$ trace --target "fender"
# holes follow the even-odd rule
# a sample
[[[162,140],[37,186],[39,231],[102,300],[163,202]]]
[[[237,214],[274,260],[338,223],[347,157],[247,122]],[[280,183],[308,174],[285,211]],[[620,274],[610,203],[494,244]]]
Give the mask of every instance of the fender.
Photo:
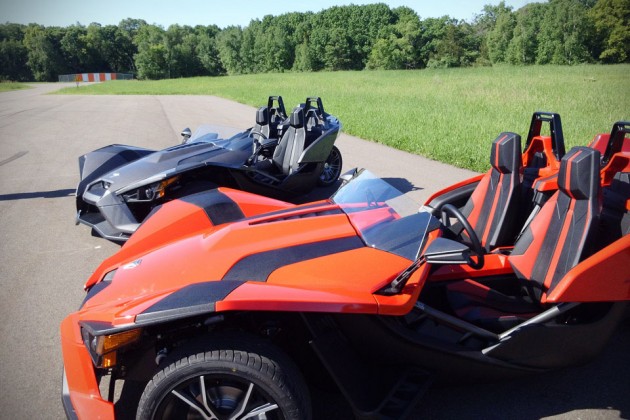
[[[77,187],[76,195],[77,203],[77,209],[79,209],[82,202],[81,198],[88,184],[105,174],[136,160],[155,152],[154,150],[125,145],[113,144],[83,155],[78,159],[79,163],[80,181]]]
[[[84,285],[84,289],[89,289],[101,280],[106,273],[118,267],[121,262],[132,260],[160,247],[203,232],[207,234],[220,227],[226,223],[273,212],[301,208],[293,204],[237,190],[226,188],[219,188],[174,200],[154,208],[137,230],[123,246],[120,251],[105,261],[93,274]],[[324,205],[323,200],[320,204]]]
[[[547,298],[547,302],[587,302],[610,301],[630,301],[630,273],[628,269],[628,261],[630,261],[630,235],[626,235],[580,263],[570,270]]]

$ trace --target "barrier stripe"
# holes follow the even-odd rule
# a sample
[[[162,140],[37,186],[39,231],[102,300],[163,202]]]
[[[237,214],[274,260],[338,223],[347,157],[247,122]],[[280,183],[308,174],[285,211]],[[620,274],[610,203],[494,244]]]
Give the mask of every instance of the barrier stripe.
[[[102,82],[114,80],[122,80],[133,79],[133,74],[121,73],[116,73],[100,72],[98,73],[81,73],[75,74],[59,75],[59,81],[62,82],[74,81],[75,82]]]

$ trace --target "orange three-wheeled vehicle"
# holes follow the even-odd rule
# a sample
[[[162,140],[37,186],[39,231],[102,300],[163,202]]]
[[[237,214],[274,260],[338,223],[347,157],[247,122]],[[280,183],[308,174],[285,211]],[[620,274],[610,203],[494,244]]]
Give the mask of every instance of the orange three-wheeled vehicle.
[[[497,378],[538,372],[580,363],[598,354],[624,316],[630,295],[630,166],[629,123],[615,123],[611,134],[599,135],[589,147],[575,147],[565,154],[559,115],[536,113],[524,148],[518,134],[502,132],[492,144],[489,172],[434,194],[421,209],[387,183],[364,170],[347,175],[344,185],[328,200],[298,206],[223,187],[167,203],[155,210],[117,253],[102,263],[86,283],[87,296],[81,308],[67,317],[61,325],[64,372],[63,403],[69,418],[115,418],[118,382],[141,390],[133,405],[137,418],[265,419],[309,419],[311,412],[308,384],[316,377],[332,378],[360,418],[403,418],[431,381],[466,376]],[[551,136],[541,135],[541,125],[549,122]],[[228,222],[220,217],[226,212],[235,216]]]

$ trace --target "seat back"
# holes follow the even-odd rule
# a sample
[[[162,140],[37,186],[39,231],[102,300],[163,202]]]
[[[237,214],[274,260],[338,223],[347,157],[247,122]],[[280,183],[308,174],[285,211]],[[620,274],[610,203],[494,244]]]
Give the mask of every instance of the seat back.
[[[323,131],[323,125],[320,120],[315,109],[310,109],[306,112],[305,119],[305,125],[306,133],[305,148],[309,146],[322,135]]]
[[[304,125],[304,113],[302,107],[295,107],[289,118],[289,126],[284,133],[275,150],[272,159],[277,168],[281,170],[284,175],[289,175],[297,170],[299,158],[304,150],[306,133]]]
[[[270,137],[269,112],[267,107],[263,106],[258,109],[256,113],[256,122],[251,131],[257,131],[263,134],[266,138]],[[261,141],[265,139],[263,139],[257,139]]]
[[[556,287],[564,275],[588,254],[588,241],[593,239],[594,227],[599,214],[600,174],[599,170],[600,152],[586,147],[575,147],[562,158],[558,175],[558,191],[548,200],[517,241],[509,259],[511,265],[516,275],[525,281],[533,298],[544,303],[547,295]]]
[[[269,96],[268,101],[267,107],[269,116],[269,138],[279,138],[282,134],[279,129],[288,117],[285,108],[282,97],[280,96]]]
[[[519,226],[513,222],[517,221],[519,198],[518,189],[520,184],[521,156],[521,137],[514,133],[506,132],[500,134],[492,144],[490,163],[492,167],[483,177],[467,202],[462,211],[477,234],[484,248],[488,251],[498,246],[510,245],[518,233]]]

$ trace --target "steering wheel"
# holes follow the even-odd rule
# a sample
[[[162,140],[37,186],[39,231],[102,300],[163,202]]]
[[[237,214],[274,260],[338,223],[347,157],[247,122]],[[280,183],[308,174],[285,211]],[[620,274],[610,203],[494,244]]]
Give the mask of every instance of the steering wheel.
[[[249,136],[253,138],[253,157],[257,154],[259,150],[259,146],[261,146],[263,141],[268,139],[268,137],[260,131],[251,129],[249,133]],[[253,136],[258,135],[263,140],[261,141],[257,138]]]
[[[467,234],[470,239],[472,247],[472,251],[478,260],[476,262],[469,257],[467,263],[471,268],[476,269],[483,267],[484,263],[484,250],[476,233],[464,215],[456,207],[451,204],[446,204],[441,207],[441,214],[442,224],[446,227],[450,226],[449,215],[457,219],[462,225]]]
[[[264,140],[267,140],[268,138],[265,134],[260,131],[251,129],[249,133],[249,136],[253,138],[256,143],[258,140],[257,138],[253,137],[253,135],[257,135],[261,137],[263,141]]]

